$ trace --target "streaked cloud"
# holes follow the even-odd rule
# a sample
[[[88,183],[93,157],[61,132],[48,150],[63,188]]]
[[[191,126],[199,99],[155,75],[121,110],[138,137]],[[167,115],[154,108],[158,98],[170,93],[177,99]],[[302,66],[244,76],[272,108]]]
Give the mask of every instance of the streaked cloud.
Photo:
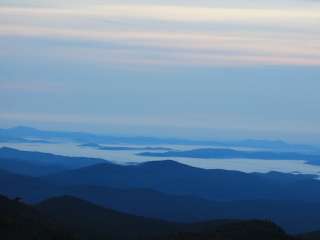
[[[319,115],[320,17],[320,4],[313,1],[293,0],[228,0],[224,1],[212,0],[162,0],[78,0],[5,0],[0,2],[0,103],[1,120],[8,125],[24,122],[50,124],[55,123],[67,126],[91,124],[95,126],[117,125],[120,130],[125,125],[131,125],[127,129],[134,131],[135,126],[142,125],[137,134],[142,134],[146,126],[153,130],[155,126],[178,128],[242,129],[246,131],[264,130],[269,132],[303,132],[311,135],[319,132]],[[162,134],[160,130],[151,134]]]
[[[314,125],[306,126],[302,123],[282,121],[276,121],[272,127],[266,127],[266,122],[260,121],[256,124],[252,125],[252,123],[259,119],[253,119],[249,122],[244,119],[238,119],[236,127],[234,124],[233,117],[236,117],[231,114],[227,120],[224,116],[207,117],[195,116],[188,122],[181,122],[181,116],[173,115],[170,116],[156,115],[141,116],[137,115],[110,115],[106,114],[94,115],[58,113],[12,112],[3,112],[2,115],[1,121],[9,121],[16,122],[19,124],[29,123],[30,122],[34,124],[44,123],[59,124],[70,124],[78,126],[89,124],[99,126],[121,126],[125,128],[155,128],[184,129],[184,131],[197,129],[201,131],[208,131],[214,133],[221,131],[235,132],[239,131],[243,134],[249,129],[253,132],[262,134],[263,137],[270,133],[278,135],[292,133],[297,136],[309,136],[313,134],[319,136],[319,129],[314,130]],[[183,116],[189,118],[190,116]]]
[[[320,65],[320,33],[316,27],[320,20],[320,14],[318,9],[269,9],[196,7],[172,5],[130,4],[113,4],[106,5],[91,5],[84,8],[34,8],[0,7],[0,19],[6,24],[0,24],[0,36],[5,37],[9,36],[18,38],[25,37],[41,39],[58,39],[78,41],[78,46],[83,42],[97,42],[108,43],[117,45],[117,49],[96,49],[88,48],[88,44],[83,44],[82,49],[77,49],[78,53],[86,53],[87,59],[98,60],[104,63],[113,64],[102,53],[112,56],[111,60],[116,59],[115,63],[158,64],[173,65],[171,64],[212,66],[216,64],[225,65]],[[280,26],[289,28],[293,25],[299,26],[303,25],[311,28],[310,32],[284,31],[272,31]],[[80,57],[68,45],[64,50],[59,46],[64,56],[71,59]],[[159,29],[157,24],[174,25],[180,22],[175,28],[168,30]],[[223,29],[225,24],[240,24],[241,28],[227,30]],[[255,25],[258,31],[248,31],[245,25]],[[188,25],[196,24],[187,30],[181,29],[179,24]],[[198,24],[207,26],[209,30],[197,30]],[[13,55],[17,53],[18,46],[12,46]],[[149,21],[154,22],[154,26],[144,24]],[[261,24],[262,31],[258,29]],[[52,48],[57,49],[53,43]],[[269,30],[264,30],[267,25]],[[10,53],[10,48],[5,50]],[[48,54],[52,54],[48,48]]]
[[[22,83],[23,82],[12,81],[0,79],[0,91],[7,92],[5,93],[12,92],[20,92],[37,93],[35,92],[44,93],[56,93],[60,91],[64,88],[62,86],[58,84],[54,84],[46,82],[40,81],[29,81]]]
[[[301,21],[305,22],[310,21],[316,21],[320,19],[319,9],[290,9],[286,10],[282,9],[278,9],[224,8],[203,7],[166,5],[145,5],[134,4],[130,5],[124,4],[111,4],[109,5],[103,5],[91,6],[84,8],[65,9],[63,8],[23,8],[13,7],[9,8],[3,7],[0,10],[0,14],[21,15],[40,17],[85,17],[114,18],[137,19],[143,19],[169,21],[196,22],[234,21],[267,21],[273,23],[279,23],[278,20],[289,21]]]
[[[64,58],[81,59],[81,53],[87,59],[98,60],[103,62],[107,62],[108,57],[116,63],[135,62],[153,63],[158,62],[167,65],[176,64],[187,65],[191,64],[200,65],[211,66],[215,64],[221,65],[238,64],[242,65],[251,64],[267,64],[274,65],[278,64],[311,65],[320,65],[320,42],[315,39],[299,39],[299,36],[286,39],[286,35],[278,35],[276,39],[270,36],[263,37],[258,34],[244,34],[240,32],[231,34],[225,33],[199,33],[195,34],[185,33],[141,31],[130,32],[114,31],[87,31],[68,29],[56,29],[32,27],[12,26],[0,26],[0,36],[7,36],[20,38],[28,37],[46,40],[48,39],[57,39],[78,41],[78,45],[71,47],[68,44],[66,47],[53,45],[46,49],[42,49],[41,53],[53,57],[61,52]],[[15,46],[17,45],[2,50],[1,55],[7,55],[17,56],[28,53],[32,55],[40,53],[26,46]],[[117,48],[99,46],[94,48],[94,43],[101,43],[117,45]],[[301,44],[305,42],[309,43],[302,48]],[[89,48],[87,42],[93,42]],[[158,58],[156,62],[154,57]]]

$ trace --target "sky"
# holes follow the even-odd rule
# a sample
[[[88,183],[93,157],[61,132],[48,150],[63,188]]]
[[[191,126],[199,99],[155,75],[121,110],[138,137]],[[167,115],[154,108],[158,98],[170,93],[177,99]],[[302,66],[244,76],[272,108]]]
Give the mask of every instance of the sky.
[[[189,1],[171,0],[154,1],[50,0],[0,0],[0,127],[10,127],[18,125],[25,125],[42,128],[87,131],[127,135],[180,136],[198,138],[268,138],[304,142],[320,142],[320,0],[255,0],[228,0],[224,1],[208,0]]]

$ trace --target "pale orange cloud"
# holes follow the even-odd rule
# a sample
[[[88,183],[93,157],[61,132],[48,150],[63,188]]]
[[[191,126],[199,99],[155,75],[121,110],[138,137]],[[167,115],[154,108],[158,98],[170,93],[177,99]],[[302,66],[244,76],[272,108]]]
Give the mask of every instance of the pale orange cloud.
[[[4,19],[6,23],[0,25],[0,36],[4,37],[49,39],[72,40],[80,43],[87,42],[109,44],[116,44],[119,49],[100,49],[88,48],[84,43],[82,48],[78,47],[68,48],[63,46],[60,55],[67,58],[80,57],[79,53],[85,54],[87,59],[126,64],[155,64],[174,65],[178,64],[195,65],[245,65],[250,64],[320,65],[320,32],[315,29],[308,31],[309,27],[320,22],[320,12],[316,9],[242,9],[195,7],[188,7],[169,5],[139,5],[113,4],[109,5],[90,6],[86,8],[8,8],[0,7],[0,19]],[[249,31],[244,28],[233,30],[223,30],[219,29],[214,31],[200,30],[190,27],[189,32],[181,29],[170,30],[160,30],[149,26],[141,29],[127,27],[116,30],[116,26],[121,26],[121,21],[113,23],[113,27],[103,26],[92,28],[75,28],[68,25],[68,20],[89,22],[92,18],[103,21],[117,19],[127,22],[131,19],[137,19],[161,21],[165,21],[169,24],[176,22],[184,22],[188,23],[195,22],[206,25],[211,22],[216,24],[232,22],[239,22],[243,24],[265,24],[275,27],[279,24],[293,25],[298,22],[302,26],[308,26],[304,32],[286,31],[282,32],[262,31]],[[8,49],[2,49],[2,54],[19,54],[18,46],[12,46],[12,50]],[[58,19],[66,23],[46,26],[47,22],[41,19],[52,20]],[[60,54],[43,49],[52,57]],[[110,58],[103,56],[107,51],[109,55],[117,57]],[[20,51],[26,54],[28,50]],[[23,19],[29,20],[24,23]]]
[[[107,5],[90,6],[85,8],[19,8],[0,7],[0,14],[15,15],[21,15],[37,17],[85,17],[114,18],[130,18],[151,19],[167,21],[198,22],[223,21],[259,21],[277,23],[282,23],[278,21],[316,21],[320,20],[320,16],[319,9],[274,9],[268,9],[232,8],[195,7],[168,5],[142,5],[136,4],[132,5],[124,4],[111,4]]]

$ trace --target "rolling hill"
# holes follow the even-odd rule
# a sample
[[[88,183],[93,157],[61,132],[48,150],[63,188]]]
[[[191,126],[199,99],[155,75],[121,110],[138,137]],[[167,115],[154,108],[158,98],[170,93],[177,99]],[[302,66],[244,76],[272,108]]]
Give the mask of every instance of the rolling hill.
[[[114,210],[151,218],[157,218],[169,221],[187,222],[204,221],[211,219],[235,218],[240,219],[270,219],[290,232],[298,233],[320,229],[319,202],[319,180],[314,180],[312,175],[301,175],[272,172],[266,174],[254,173],[250,174],[233,171],[217,170],[206,170],[192,167],[172,161],[158,161],[135,165],[125,166],[106,162],[72,170],[64,170],[60,172],[40,177],[27,176],[0,169],[0,193],[12,198],[21,197],[25,202],[36,203],[50,197],[65,195],[71,195]],[[18,165],[25,160],[13,160],[11,161]],[[0,166],[7,162],[0,158]],[[55,159],[64,159],[64,157],[55,155]],[[42,167],[51,168],[52,164]],[[43,174],[35,172],[35,176]],[[19,155],[25,152],[18,151]]]
[[[313,176],[306,175],[298,176],[292,175],[288,183],[288,174],[283,174],[283,179],[277,174],[277,181],[275,181],[271,174],[249,174],[237,171],[217,170],[208,170],[192,167],[172,161],[168,160],[166,161],[160,161],[148,162],[136,165],[99,164],[74,170],[67,171],[43,177],[42,179],[58,185],[66,186],[79,185],[104,186],[118,188],[144,188],[151,189],[170,194],[179,195],[190,195],[206,199],[224,201],[256,199],[301,200],[307,200],[320,201],[320,181],[313,179]]]
[[[0,169],[4,169],[14,173],[27,175],[34,176],[41,176],[49,174],[61,172],[63,170],[74,169],[91,165],[101,163],[105,163],[108,161],[101,159],[81,157],[70,157],[39,152],[24,151],[6,147],[2,147],[0,150]]]
[[[157,218],[169,221],[188,222],[203,221],[211,219],[222,219],[226,218],[247,219],[269,219],[275,222],[290,232],[298,233],[317,230],[320,226],[320,217],[318,213],[320,211],[319,202],[305,201],[260,199],[241,201],[217,201],[207,200],[191,196],[182,196],[164,193],[150,189],[139,189],[133,188],[125,189],[113,188],[102,186],[90,186],[86,185],[68,186],[58,186],[54,184],[43,181],[42,179],[14,174],[4,171],[0,171],[0,193],[11,197],[12,198],[18,197],[30,203],[36,203],[50,197],[65,195],[69,195],[77,197],[108,208],[131,214],[152,218]],[[303,223],[300,219],[304,219]]]

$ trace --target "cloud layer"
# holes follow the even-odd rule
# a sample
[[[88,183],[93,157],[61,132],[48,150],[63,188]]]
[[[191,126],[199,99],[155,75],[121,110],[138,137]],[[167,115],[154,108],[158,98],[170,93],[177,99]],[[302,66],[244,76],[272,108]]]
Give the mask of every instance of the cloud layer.
[[[243,132],[263,131],[263,137],[269,134],[278,137],[293,131],[299,134],[316,135],[319,142],[320,100],[320,1],[288,0],[224,0],[170,0],[117,0],[1,0],[0,8],[0,125],[35,124],[59,125],[62,129],[70,127],[76,130],[89,126],[98,131],[102,129],[113,130],[115,126],[124,133],[143,134],[147,127],[151,135],[174,133],[173,127],[187,136],[187,129],[193,129],[194,134],[209,137],[218,129]]]
[[[0,7],[0,38],[10,37],[18,39],[29,38],[40,41],[52,40],[49,48],[41,50],[49,56],[67,59],[79,59],[79,54],[84,53],[90,61],[103,64],[108,63],[120,64],[165,65],[201,66],[242,65],[320,65],[320,8],[309,7],[288,9],[268,8],[236,8],[158,4],[113,4],[89,5],[85,7],[30,8],[14,7]],[[22,43],[18,45],[6,46],[1,49],[2,54],[10,54],[15,55],[32,52],[37,53],[32,49],[21,51],[25,47]],[[73,41],[78,48],[71,48],[67,41]],[[93,45],[97,45],[99,49],[94,49]]]

